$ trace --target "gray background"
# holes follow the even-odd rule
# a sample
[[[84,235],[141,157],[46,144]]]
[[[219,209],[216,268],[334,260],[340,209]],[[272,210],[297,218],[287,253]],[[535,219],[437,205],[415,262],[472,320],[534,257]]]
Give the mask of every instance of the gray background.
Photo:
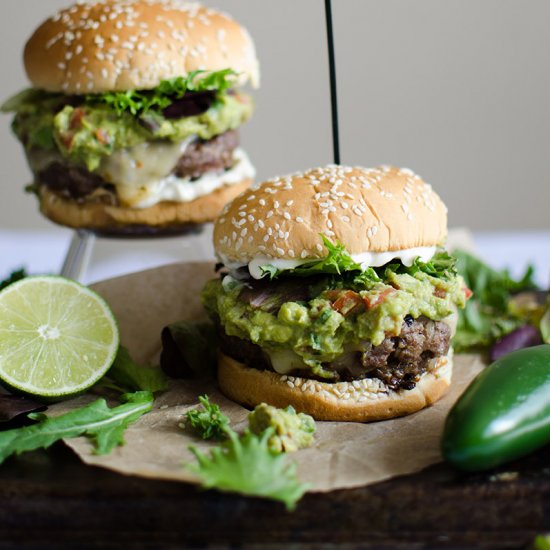
[[[549,227],[550,187],[550,113],[548,103],[550,96],[550,1],[541,0],[334,0],[341,116],[343,162],[371,166],[384,163],[410,167],[432,183],[449,206],[451,224],[478,229],[533,229]],[[258,109],[253,119],[243,131],[243,140],[262,178],[327,163],[332,161],[323,0],[213,0],[206,2],[230,12],[249,28],[255,39],[262,64],[262,89],[255,93]],[[0,6],[0,50],[3,56],[0,95],[3,99],[27,85],[20,56],[26,39],[44,18],[71,0],[2,0]],[[19,145],[9,132],[10,117],[3,115],[0,120],[0,228],[46,228],[52,225],[38,214],[35,200],[21,191],[31,179]]]

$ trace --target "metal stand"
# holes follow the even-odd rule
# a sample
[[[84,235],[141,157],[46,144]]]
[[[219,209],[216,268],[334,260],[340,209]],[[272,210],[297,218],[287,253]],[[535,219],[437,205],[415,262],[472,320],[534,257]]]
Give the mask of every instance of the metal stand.
[[[74,280],[81,281],[87,270],[91,256],[95,240],[95,235],[89,231],[79,230],[74,234],[61,271],[61,275]]]

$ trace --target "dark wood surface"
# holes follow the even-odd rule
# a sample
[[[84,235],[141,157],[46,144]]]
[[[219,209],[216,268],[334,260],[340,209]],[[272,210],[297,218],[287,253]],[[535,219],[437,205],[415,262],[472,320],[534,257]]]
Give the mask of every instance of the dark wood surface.
[[[525,548],[535,535],[550,530],[550,448],[490,474],[460,475],[442,463],[417,474],[358,489],[307,495],[292,514],[277,503],[200,490],[185,484],[155,481],[121,476],[98,468],[86,467],[65,447],[59,445],[47,452],[30,453],[7,461],[0,469],[0,549],[15,548],[26,550],[109,548],[374,548],[441,549],[476,548]]]

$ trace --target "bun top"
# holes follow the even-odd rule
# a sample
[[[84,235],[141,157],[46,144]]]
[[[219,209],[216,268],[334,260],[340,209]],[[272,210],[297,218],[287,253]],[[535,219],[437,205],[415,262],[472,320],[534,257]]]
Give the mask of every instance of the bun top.
[[[332,165],[275,179],[254,185],[225,207],[214,228],[214,245],[217,253],[224,263],[248,263],[258,256],[287,260],[306,260],[323,258],[326,254],[320,235],[343,244],[350,254],[396,251],[420,247],[429,247],[443,244],[447,235],[447,209],[439,197],[428,184],[410,170],[384,166],[373,169]]]
[[[41,25],[27,43],[24,58],[28,76],[35,87],[49,91],[70,94],[83,94],[156,88],[161,81],[187,75],[194,70],[215,71],[231,68],[239,74],[238,84],[244,84],[249,79],[255,87],[259,79],[259,69],[253,42],[247,31],[227,15],[204,7],[197,3],[180,0],[90,0],[62,10]]]

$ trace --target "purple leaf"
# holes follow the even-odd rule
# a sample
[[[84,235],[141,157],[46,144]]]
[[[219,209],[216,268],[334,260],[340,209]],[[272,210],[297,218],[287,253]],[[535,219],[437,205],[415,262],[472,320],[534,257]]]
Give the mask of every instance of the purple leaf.
[[[508,334],[494,344],[490,352],[491,362],[511,352],[522,348],[534,346],[542,343],[541,336],[538,329],[531,325],[525,325]]]
[[[10,395],[0,395],[0,423],[9,422],[17,417],[17,416],[32,412],[37,412],[47,409],[44,405],[23,397],[21,397]]]

